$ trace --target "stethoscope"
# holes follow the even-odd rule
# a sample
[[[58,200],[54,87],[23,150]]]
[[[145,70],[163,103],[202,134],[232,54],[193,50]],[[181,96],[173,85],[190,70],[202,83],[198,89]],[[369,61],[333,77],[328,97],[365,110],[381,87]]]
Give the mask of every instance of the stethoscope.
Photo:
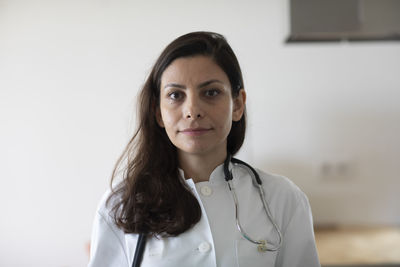
[[[242,236],[247,240],[257,246],[258,251],[262,252],[269,251],[278,251],[282,244],[282,235],[280,230],[272,216],[270,211],[269,206],[265,198],[264,192],[262,186],[262,182],[256,170],[246,163],[238,159],[232,157],[228,154],[226,159],[225,159],[223,168],[224,170],[225,179],[228,184],[229,189],[232,195],[235,207],[235,216],[236,224],[237,228]],[[253,181],[255,185],[259,190],[260,197],[265,211],[268,217],[276,231],[277,232],[279,241],[275,244],[266,240],[258,240],[250,237],[246,232],[241,225],[239,218],[239,207],[237,195],[232,182],[233,178],[232,172],[229,169],[229,162],[242,165],[250,171]],[[146,234],[142,233],[139,235],[136,248],[132,265],[132,267],[139,267],[141,263],[144,251],[146,239]]]
[[[229,153],[224,163],[224,170],[225,180],[227,181],[230,192],[231,191],[235,206],[235,215],[236,225],[239,231],[244,238],[252,243],[257,245],[258,251],[262,252],[269,251],[277,251],[281,247],[282,241],[282,235],[280,230],[272,216],[270,211],[269,206],[265,198],[264,192],[262,186],[262,182],[257,172],[247,163],[235,158],[232,158]],[[243,165],[251,171],[253,180],[256,187],[258,187],[261,200],[265,211],[267,215],[273,226],[278,234],[278,238],[279,240],[277,244],[273,244],[273,243],[266,240],[257,240],[251,237],[247,234],[243,228],[240,223],[239,216],[239,208],[238,201],[235,190],[232,183],[233,176],[231,171],[229,169],[229,164],[230,162]]]

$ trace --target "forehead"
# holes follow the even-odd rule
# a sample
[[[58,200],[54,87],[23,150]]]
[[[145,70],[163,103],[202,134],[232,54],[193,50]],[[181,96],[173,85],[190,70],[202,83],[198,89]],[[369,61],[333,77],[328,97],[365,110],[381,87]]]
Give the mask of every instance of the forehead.
[[[214,61],[211,57],[205,56],[194,56],[192,57],[184,57],[175,59],[170,65],[166,68],[161,77],[161,82],[162,88],[166,83],[173,82],[185,84],[195,84],[203,82],[209,80],[216,79],[230,86],[229,80],[225,72]]]

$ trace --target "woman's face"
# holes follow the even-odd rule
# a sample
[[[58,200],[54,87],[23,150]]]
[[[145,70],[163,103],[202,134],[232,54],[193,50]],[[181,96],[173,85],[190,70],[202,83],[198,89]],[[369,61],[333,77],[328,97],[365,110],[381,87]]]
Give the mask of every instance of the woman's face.
[[[160,98],[160,105],[157,111],[157,121],[160,126],[165,128],[167,134],[172,143],[176,146],[178,151],[181,155],[186,154],[219,155],[226,155],[227,138],[232,125],[232,121],[239,121],[244,112],[245,93],[242,89],[238,97],[232,100],[231,86],[228,78],[224,71],[209,57],[203,56],[194,56],[176,59],[168,66],[161,76]]]

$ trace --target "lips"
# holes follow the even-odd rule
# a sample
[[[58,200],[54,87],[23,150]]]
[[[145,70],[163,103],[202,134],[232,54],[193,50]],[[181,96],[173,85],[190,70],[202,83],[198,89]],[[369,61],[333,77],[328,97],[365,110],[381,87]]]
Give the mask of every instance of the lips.
[[[200,128],[187,128],[183,130],[180,131],[180,133],[191,136],[199,136],[207,133],[212,130],[210,129],[212,128],[204,128],[198,127]]]

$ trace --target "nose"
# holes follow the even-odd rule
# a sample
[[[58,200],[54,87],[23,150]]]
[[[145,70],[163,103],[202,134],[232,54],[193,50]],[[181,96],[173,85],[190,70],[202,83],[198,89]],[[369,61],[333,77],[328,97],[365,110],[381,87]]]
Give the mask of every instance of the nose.
[[[194,94],[192,94],[187,96],[184,111],[184,117],[187,119],[193,119],[191,120],[202,118],[204,114],[201,106],[201,102],[199,98],[199,97]]]
[[[192,113],[191,114],[190,112],[186,114],[186,118],[190,119],[199,118],[202,116],[199,114],[195,114],[195,112],[193,116]]]

